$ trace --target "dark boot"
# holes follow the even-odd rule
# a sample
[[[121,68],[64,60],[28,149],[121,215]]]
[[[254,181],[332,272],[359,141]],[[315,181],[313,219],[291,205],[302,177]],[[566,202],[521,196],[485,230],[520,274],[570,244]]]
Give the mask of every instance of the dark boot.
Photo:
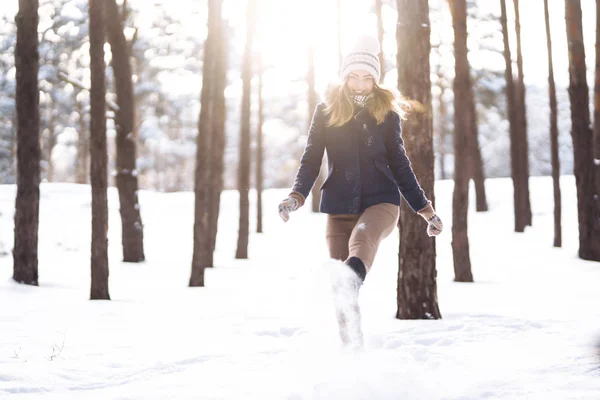
[[[345,264],[349,266],[358,276],[360,279],[360,284],[362,285],[366,277],[366,267],[362,260],[360,258],[356,257],[349,257],[345,262]]]

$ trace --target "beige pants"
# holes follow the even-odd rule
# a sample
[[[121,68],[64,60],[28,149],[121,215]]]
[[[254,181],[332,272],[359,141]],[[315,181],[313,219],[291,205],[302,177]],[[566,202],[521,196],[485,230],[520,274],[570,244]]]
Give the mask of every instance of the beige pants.
[[[389,235],[397,226],[399,215],[399,207],[389,203],[383,203],[367,208],[361,215],[343,214],[328,215],[326,231],[326,238],[331,258],[344,261],[350,257],[358,257],[363,261],[368,272],[373,263],[380,242]]]

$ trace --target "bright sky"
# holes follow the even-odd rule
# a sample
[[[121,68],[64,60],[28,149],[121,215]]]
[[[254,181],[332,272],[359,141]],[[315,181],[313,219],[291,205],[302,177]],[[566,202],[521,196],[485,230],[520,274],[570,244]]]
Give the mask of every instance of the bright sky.
[[[257,42],[262,49],[265,63],[274,66],[271,78],[277,80],[272,83],[278,86],[295,77],[305,74],[309,42],[314,43],[316,48],[317,87],[323,88],[329,80],[335,79],[338,69],[335,0],[307,0],[303,1],[281,0],[257,0],[260,5]],[[521,1],[522,36],[525,76],[526,82],[544,85],[547,80],[547,70],[543,2],[537,1]],[[344,52],[349,51],[356,37],[365,33],[376,34],[376,19],[371,10],[373,1],[341,0],[342,10],[342,45]],[[568,85],[568,63],[564,17],[564,0],[550,0],[550,7],[556,80],[563,85]],[[175,0],[167,3],[182,25],[197,31],[200,36],[205,36],[205,3],[191,0]],[[234,44],[241,56],[244,46],[245,2],[237,0],[224,0],[224,17],[241,32]],[[587,57],[589,72],[593,71],[595,20],[595,1],[582,1]],[[395,54],[395,26],[397,15],[395,8],[385,6],[384,11],[384,22],[386,33],[384,48],[387,54]],[[135,0],[142,9],[141,27],[148,23],[153,9],[145,0]],[[478,1],[479,6],[499,15],[499,1]],[[493,60],[494,65],[485,65],[491,61],[471,56],[471,62],[495,69],[502,69],[504,65],[496,65],[498,60]],[[3,5],[5,13],[14,14],[17,8],[17,1]],[[509,30],[513,33],[512,10],[512,1],[506,0],[509,16]],[[430,5],[434,5],[445,0],[430,0]],[[515,56],[515,44],[513,39],[512,50]]]
[[[323,87],[330,79],[335,79],[338,69],[335,0],[309,0],[302,2],[286,0],[262,0],[263,8],[262,15],[263,23],[259,25],[259,34],[262,38],[265,58],[271,60],[275,68],[281,70],[281,79],[289,79],[289,72],[295,71],[295,76],[301,75],[306,69],[306,55],[308,43],[313,39],[317,50],[317,76],[318,86]],[[523,54],[526,81],[531,84],[545,85],[547,81],[547,57],[543,1],[520,1]],[[350,51],[356,37],[365,33],[376,35],[376,17],[372,11],[373,1],[341,0],[342,12],[342,41],[343,53]],[[556,80],[561,84],[568,85],[568,62],[563,0],[549,0]],[[582,0],[584,31],[589,72],[593,72],[595,29],[595,2]],[[395,30],[397,12],[395,7],[385,6],[383,10],[385,31],[384,50],[388,56],[396,52]],[[504,69],[504,63],[498,66],[496,58],[492,60],[472,54],[470,58],[473,64],[492,69]],[[239,11],[237,0],[225,0],[231,15],[240,26],[245,25],[245,14]],[[513,1],[507,0],[509,19],[509,31],[513,36],[511,46],[514,61],[516,59],[516,40],[514,36]],[[477,5],[486,12],[500,14],[500,1],[479,1]],[[442,4],[448,26],[451,42],[452,36],[450,16],[445,0],[430,0],[430,5]],[[244,37],[240,36],[237,45],[242,53]],[[432,25],[433,31],[440,28]],[[469,29],[475,28],[470,24]]]

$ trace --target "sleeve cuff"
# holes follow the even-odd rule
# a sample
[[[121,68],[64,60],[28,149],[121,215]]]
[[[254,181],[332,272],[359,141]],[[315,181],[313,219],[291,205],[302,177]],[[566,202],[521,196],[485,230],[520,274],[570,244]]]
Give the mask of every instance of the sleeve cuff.
[[[418,211],[416,212],[420,215],[426,219],[430,219],[431,217],[435,215],[435,211],[430,200],[427,200],[427,205]]]
[[[298,202],[298,208],[302,207],[304,205],[305,201],[305,197],[300,193],[296,191],[293,191],[287,196],[295,198]]]

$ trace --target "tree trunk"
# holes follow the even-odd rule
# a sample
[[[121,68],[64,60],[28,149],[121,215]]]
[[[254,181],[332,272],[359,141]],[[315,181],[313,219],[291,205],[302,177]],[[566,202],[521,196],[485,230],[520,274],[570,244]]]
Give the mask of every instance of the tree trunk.
[[[307,132],[310,127],[313,114],[317,104],[317,94],[315,88],[315,74],[314,61],[315,49],[313,46],[309,46],[308,57],[307,87],[308,85],[307,99],[308,107]],[[311,202],[312,212],[318,213],[320,208],[321,192],[320,187],[324,181],[324,176],[325,172],[323,166],[326,163],[322,162],[319,174],[311,190]]]
[[[90,146],[91,164],[90,175],[92,195],[92,228],[91,251],[91,290],[90,299],[110,300],[108,282],[109,273],[108,258],[108,215],[107,192],[108,181],[107,164],[106,111],[105,97],[106,91],[104,51],[105,36],[104,13],[105,0],[89,0],[89,21],[91,82],[90,99]]]
[[[547,42],[549,77],[548,75],[549,89],[550,117],[550,133],[551,155],[553,186],[554,202],[554,247],[562,247],[561,211],[562,209],[561,200],[560,177],[559,145],[558,144],[558,126],[557,105],[556,90],[554,78],[552,54],[552,45],[548,6],[548,0],[544,0],[544,5],[545,23]],[[598,81],[596,85],[596,90],[598,90]],[[595,116],[595,122],[599,120]],[[598,80],[598,72],[596,76]]]
[[[379,57],[381,74],[379,82],[381,85],[384,81],[386,72],[385,60],[385,56],[383,51],[384,29],[382,14],[382,0],[375,0],[375,12],[377,20],[377,27],[378,39],[380,43],[380,50]]]
[[[180,143],[185,140],[183,133],[183,109],[174,109],[169,117],[169,132],[170,130],[169,139]],[[182,168],[171,168],[171,177],[168,189],[171,192],[179,192],[184,190],[184,183],[187,177],[186,171]],[[186,162],[187,157],[179,156],[175,156],[175,161],[177,164]]]
[[[246,42],[242,70],[242,80],[243,86],[242,91],[241,120],[238,179],[239,201],[240,210],[238,240],[235,259],[248,259],[249,225],[249,199],[250,177],[250,140],[251,96],[252,62],[253,40],[255,28],[255,22],[256,0],[248,0],[247,10]]]
[[[569,62],[569,93],[571,113],[571,133],[573,142],[574,160],[574,172],[576,180],[578,203],[579,241],[579,255],[582,259],[600,261],[600,220],[597,191],[595,186],[593,148],[593,133],[590,127],[589,102],[588,86],[586,76],[585,53],[583,38],[582,25],[581,5],[579,0],[566,0],[565,17],[566,21]]]
[[[201,107],[198,125],[198,133],[196,143],[195,196],[194,245],[193,249],[192,268],[189,286],[194,287],[204,287],[204,272],[206,268],[210,267],[212,258],[211,240],[209,232],[210,221],[210,200],[209,196],[210,178],[209,172],[213,134],[213,120],[216,83],[217,63],[218,58],[221,14],[221,0],[209,0],[208,5],[208,33],[204,47],[203,81],[201,95]]]
[[[55,134],[55,128],[50,128],[49,137],[48,149],[47,156],[48,157],[47,162],[47,171],[46,178],[47,182],[54,182],[54,167],[52,159],[52,153],[57,141]],[[54,120],[54,118],[51,119]],[[51,122],[54,123],[54,121]]]
[[[520,146],[516,98],[512,69],[512,62],[507,24],[506,4],[505,0],[500,0],[501,6],[501,23],[503,35],[505,64],[506,96],[509,124],[511,163],[511,174],[513,182],[513,196],[515,220],[514,225],[515,232],[523,232],[528,221],[525,204],[523,202],[524,196],[521,194],[524,187],[522,180],[523,175],[521,172],[524,167],[521,162],[519,144]]]
[[[262,59],[259,59],[258,84],[258,117],[257,134],[256,157],[256,181],[257,203],[257,225],[256,230],[258,234],[263,232],[262,198],[263,184],[263,133],[262,129],[263,121],[263,100],[262,96],[263,76],[263,72]]]
[[[600,195],[600,116],[600,0],[596,0],[596,39],[595,48],[596,52],[595,59],[595,75],[594,98],[594,115],[593,140],[594,172],[596,188],[596,193]],[[598,203],[596,207],[600,207]]]
[[[15,207],[15,217],[13,261],[13,278],[16,282],[38,286],[38,241],[40,186],[40,160],[41,156],[40,141],[40,124],[38,78],[39,59],[38,46],[38,0],[19,0],[19,10],[16,17],[17,33],[17,40],[15,52],[16,82],[17,144],[17,191]]]
[[[473,167],[473,159],[468,154],[473,121],[471,107],[473,96],[468,59],[466,13],[466,0],[449,0],[452,17],[454,32],[455,71],[454,90],[454,156],[455,160],[454,177],[452,243],[455,277],[455,281],[462,282],[473,282],[471,267],[468,233],[469,180],[472,175]]]
[[[484,212],[488,211],[487,198],[485,188],[485,176],[483,164],[479,142],[478,133],[477,116],[474,95],[471,95],[470,110],[471,125],[470,140],[470,154],[473,171],[473,175],[472,178],[474,183],[476,195],[476,212]],[[472,94],[472,88],[470,90]]]
[[[445,163],[446,153],[446,143],[447,132],[446,125],[447,111],[446,104],[444,100],[444,96],[446,89],[446,85],[442,82],[443,76],[440,63],[437,68],[437,72],[440,91],[439,98],[439,106],[438,127],[437,129],[439,141],[438,150],[438,154],[440,173],[440,179],[447,179],[446,165]]]
[[[56,123],[56,118],[55,101],[51,97],[48,107],[48,135],[45,142],[46,144],[46,157],[47,166],[46,171],[46,178],[47,182],[54,182],[54,167],[52,159],[52,155],[53,149],[56,145],[57,141],[55,125]]]
[[[423,107],[411,115],[404,125],[403,136],[407,152],[420,183],[428,198],[434,201],[434,164],[432,107],[429,57],[430,53],[430,25],[428,0],[397,0],[398,10],[403,10],[398,16],[397,40],[398,48],[398,77],[398,87],[404,95],[420,103]],[[400,230],[399,267],[397,293],[397,319],[437,319],[441,318],[437,297],[435,239],[428,237],[425,233],[423,220],[404,204],[401,208],[399,224]],[[404,57],[405,54],[411,54],[411,57]]]
[[[226,31],[223,25],[221,16],[222,0],[218,0],[216,6],[217,8],[215,24],[216,26],[215,31],[219,33],[218,39],[218,44],[215,49],[216,55],[215,73],[212,110],[212,126],[211,167],[209,173],[210,182],[209,191],[209,227],[210,249],[208,266],[213,267],[213,254],[215,250],[218,227],[218,219],[220,212],[220,199],[223,188],[224,157],[226,142],[226,99],[224,94],[227,84],[227,74],[228,62],[227,57],[228,51]]]
[[[79,117],[79,125],[77,149],[76,176],[76,182],[80,184],[88,184],[88,156],[89,148],[88,131],[85,125],[85,120],[82,102],[77,97],[78,92],[75,96],[75,101],[76,111]]]
[[[108,0],[106,4],[106,18],[108,38],[111,48],[114,79],[119,109],[115,111],[116,137],[116,183],[119,195],[122,227],[123,262],[140,262],[145,260],[143,242],[143,229],[138,198],[138,182],[136,164],[136,137],[134,133],[135,110],[130,55],[130,48],[124,35],[121,14],[115,0]]]
[[[10,158],[11,156],[10,169],[10,176],[15,178],[15,182],[17,179],[17,135],[16,133],[17,129],[12,129],[11,136],[11,153]],[[12,113],[12,126],[17,128],[18,119],[16,111]],[[39,131],[39,122],[38,123],[38,133]],[[38,101],[38,108],[39,106],[39,99]],[[39,109],[37,114],[39,115]],[[39,121],[39,116],[37,120]]]
[[[521,167],[518,171],[520,175],[520,180],[522,187],[520,191],[520,196],[522,196],[521,203],[524,210],[527,225],[532,226],[532,214],[530,201],[529,180],[528,140],[527,135],[526,98],[526,90],[524,82],[523,62],[522,58],[521,41],[520,15],[519,8],[519,0],[513,0],[515,12],[515,27],[517,43],[517,61],[518,77],[516,89],[516,108],[518,147],[518,155]]]

